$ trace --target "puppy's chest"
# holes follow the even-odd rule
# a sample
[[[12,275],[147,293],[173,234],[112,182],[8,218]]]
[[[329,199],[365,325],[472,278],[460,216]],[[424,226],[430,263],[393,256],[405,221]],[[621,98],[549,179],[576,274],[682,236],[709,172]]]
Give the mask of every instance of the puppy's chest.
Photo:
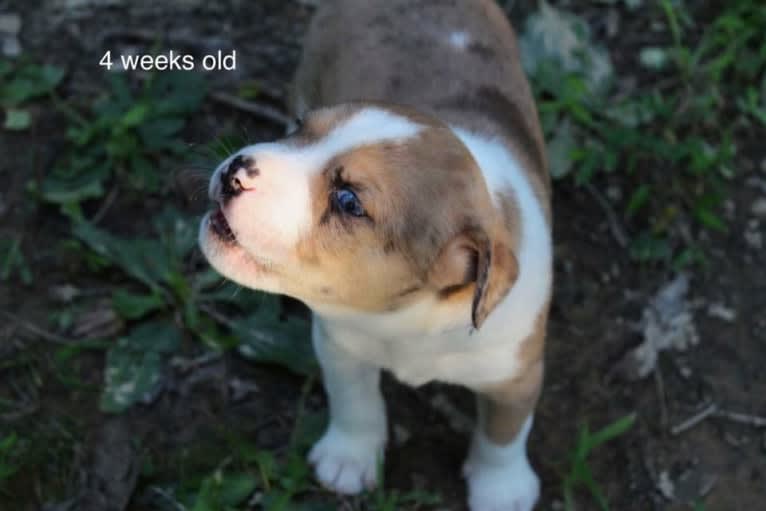
[[[334,340],[345,350],[357,357],[369,363],[389,370],[401,381],[410,385],[417,386],[433,381],[439,381],[470,386],[480,385],[503,380],[513,376],[519,370],[518,344],[507,338],[471,335],[466,328],[456,331],[422,337],[377,338],[359,333],[348,332],[334,336]]]

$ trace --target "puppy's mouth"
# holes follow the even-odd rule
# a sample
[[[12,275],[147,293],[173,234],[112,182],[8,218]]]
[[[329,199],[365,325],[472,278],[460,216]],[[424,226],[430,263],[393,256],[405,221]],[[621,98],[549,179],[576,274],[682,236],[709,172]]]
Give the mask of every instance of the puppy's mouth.
[[[226,243],[235,244],[237,240],[236,237],[224,215],[222,209],[219,207],[210,213],[210,227],[213,233],[222,241]]]

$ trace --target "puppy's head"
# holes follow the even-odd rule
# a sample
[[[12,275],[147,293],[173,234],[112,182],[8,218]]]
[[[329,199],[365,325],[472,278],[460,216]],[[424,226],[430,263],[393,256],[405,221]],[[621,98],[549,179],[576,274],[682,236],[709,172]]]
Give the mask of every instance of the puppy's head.
[[[419,300],[462,305],[477,328],[510,288],[518,270],[513,250],[515,236],[492,202],[483,177],[471,154],[447,126],[432,118],[398,107],[364,104],[348,104],[311,112],[299,130],[284,140],[245,147],[220,165],[210,182],[210,195],[218,206],[201,221],[200,244],[208,260],[223,275],[244,286],[292,296],[319,310],[380,312],[393,311]]]

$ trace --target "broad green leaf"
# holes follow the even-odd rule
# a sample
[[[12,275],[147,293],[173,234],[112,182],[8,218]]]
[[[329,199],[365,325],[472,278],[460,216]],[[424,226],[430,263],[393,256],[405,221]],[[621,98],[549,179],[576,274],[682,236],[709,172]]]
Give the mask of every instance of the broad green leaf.
[[[144,122],[149,112],[149,105],[142,103],[138,103],[125,113],[122,118],[119,125],[123,129],[131,128],[138,126]]]
[[[11,74],[12,70],[13,70],[13,66],[9,60],[3,59],[4,60],[0,60],[0,78],[3,78]]]
[[[182,214],[178,211],[171,208],[167,208],[160,213],[156,218],[154,222],[154,228],[164,246],[167,247],[176,258],[180,258],[186,256],[197,244],[198,229],[200,218]]]
[[[257,487],[256,479],[250,474],[241,473],[239,474],[227,474],[222,480],[219,487],[220,503],[226,506],[235,506],[241,503],[248,498]]]
[[[126,319],[138,319],[165,306],[166,302],[162,296],[156,293],[150,294],[137,294],[126,291],[122,289],[118,289],[113,295],[112,300],[112,304],[115,311],[121,316]]]
[[[193,506],[191,511],[220,511],[232,508],[242,503],[250,496],[257,486],[256,480],[252,475],[243,473],[237,474],[226,474],[219,470],[203,480]]]
[[[17,457],[18,445],[18,436],[14,433],[10,433],[0,440],[0,485],[7,479],[17,473],[21,467],[17,463],[13,458]],[[0,491],[3,487],[0,486]]]
[[[626,213],[628,217],[632,216],[646,204],[651,194],[651,186],[647,184],[642,184],[634,191],[630,198],[626,209]]]
[[[727,230],[725,221],[710,209],[701,205],[694,210],[694,216],[704,225],[709,228],[717,231],[724,232]]]
[[[148,150],[159,151],[165,149],[173,143],[172,137],[177,134],[184,127],[185,122],[182,118],[174,117],[168,117],[148,121],[138,128],[138,132],[140,136],[142,143]]]
[[[44,200],[58,204],[77,203],[89,199],[100,197],[104,195],[104,183],[110,175],[109,166],[101,164],[75,174],[69,175],[61,169],[57,169],[49,175],[45,177],[41,184],[40,192]]]
[[[95,252],[118,266],[129,275],[150,288],[156,291],[161,288],[161,284],[169,274],[173,272],[176,261],[170,261],[160,241],[147,239],[121,239],[86,222],[80,222],[74,226],[73,231],[76,237],[85,243]]]
[[[564,119],[558,124],[552,138],[547,142],[547,151],[549,162],[551,177],[554,179],[559,179],[564,177],[570,173],[573,161],[572,154],[578,145],[574,135],[572,125],[568,119]]]
[[[5,116],[4,128],[13,131],[19,131],[27,129],[31,123],[31,116],[27,110],[13,109],[6,109]]]
[[[107,354],[104,373],[105,383],[100,403],[101,411],[118,414],[137,402],[145,401],[154,396],[161,384],[161,376],[165,357],[176,350],[180,344],[180,332],[173,324],[157,322],[143,324],[137,327],[126,337],[120,338]]]
[[[147,90],[146,95],[152,98],[161,98],[161,101],[156,101],[154,112],[156,117],[171,117],[181,114],[187,114],[197,111],[206,93],[207,89],[204,78],[201,73],[176,71],[178,72],[167,72],[155,74]]]
[[[310,325],[307,320],[293,316],[281,320],[278,296],[261,293],[262,298],[257,308],[246,317],[232,321],[230,326],[241,342],[238,348],[241,354],[258,362],[273,363],[283,366],[299,374],[316,374],[317,367],[310,338]]]
[[[8,280],[13,276],[17,276],[23,284],[27,285],[31,283],[33,278],[29,265],[21,249],[21,243],[19,237],[12,240],[0,240],[0,281],[4,281]]]
[[[0,104],[7,106],[16,106],[27,100],[44,95],[52,91],[56,87],[63,77],[65,73],[63,69],[52,66],[41,66],[28,64],[10,73],[11,79],[5,83],[0,84]]]
[[[142,191],[155,192],[159,191],[163,179],[163,175],[151,161],[140,153],[134,152],[129,156],[130,164],[129,172],[125,176],[133,188]]]

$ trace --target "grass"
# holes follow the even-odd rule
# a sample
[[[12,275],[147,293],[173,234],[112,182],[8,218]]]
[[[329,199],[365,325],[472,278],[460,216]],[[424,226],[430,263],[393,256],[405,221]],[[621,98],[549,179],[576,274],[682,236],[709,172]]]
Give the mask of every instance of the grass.
[[[588,462],[594,450],[619,436],[626,434],[635,422],[636,416],[632,414],[622,418],[594,433],[590,432],[587,424],[582,427],[579,433],[576,444],[570,456],[568,472],[563,476],[562,489],[564,500],[564,508],[568,511],[573,511],[578,508],[575,504],[575,494],[578,489],[584,489],[596,503],[602,511],[608,511],[609,507],[607,499],[596,480]]]
[[[3,437],[0,437],[0,493],[3,489],[4,483],[12,476],[18,472],[20,467],[17,459],[19,455],[18,436],[14,433],[10,433]]]
[[[659,16],[650,18],[667,25],[669,40],[658,36],[657,46],[641,48],[639,61],[645,64],[638,77],[643,85],[630,92],[617,88],[618,77],[609,71],[608,54],[594,43],[586,30],[581,30],[582,20],[565,14],[546,16],[549,31],[568,31],[581,43],[569,54],[558,47],[548,54],[536,55],[531,70],[555,176],[571,178],[580,185],[599,181],[599,175],[618,175],[627,196],[620,202],[622,220],[634,231],[628,251],[634,260],[680,267],[704,260],[704,249],[698,242],[701,232],[726,232],[728,227],[719,210],[728,193],[727,182],[737,175],[735,159],[739,151],[735,140],[755,127],[763,128],[766,103],[766,82],[761,80],[766,70],[766,43],[761,36],[766,17],[766,5],[745,1],[728,2],[715,19],[706,23],[704,31],[681,2],[661,0],[646,7],[655,9]],[[692,226],[693,236],[684,235],[686,225]],[[595,78],[593,68],[607,69]]]

